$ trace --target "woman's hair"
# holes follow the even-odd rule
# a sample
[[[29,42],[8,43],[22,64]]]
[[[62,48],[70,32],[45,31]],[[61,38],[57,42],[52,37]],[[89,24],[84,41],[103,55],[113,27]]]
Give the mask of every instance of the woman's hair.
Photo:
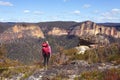
[[[47,44],[50,44],[48,43],[50,42],[46,41]]]
[[[42,45],[42,47],[47,47],[49,45],[45,42],[43,42]]]

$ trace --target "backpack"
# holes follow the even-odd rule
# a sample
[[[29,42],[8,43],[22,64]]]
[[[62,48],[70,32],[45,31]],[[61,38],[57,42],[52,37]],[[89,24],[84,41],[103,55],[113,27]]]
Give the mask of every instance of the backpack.
[[[43,43],[42,46],[42,53],[46,54],[50,54],[50,52],[49,45],[47,43]]]

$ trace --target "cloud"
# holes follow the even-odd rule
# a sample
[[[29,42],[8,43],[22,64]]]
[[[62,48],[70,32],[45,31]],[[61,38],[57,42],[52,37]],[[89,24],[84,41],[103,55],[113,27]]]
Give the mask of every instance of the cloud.
[[[107,17],[105,17],[101,16],[101,17],[95,19],[99,22],[119,22],[120,20],[120,18],[111,16]]]
[[[93,10],[93,13],[98,14],[99,12],[99,10],[95,10],[94,12]]]
[[[80,11],[78,10],[76,10],[71,13],[79,15],[80,13]]]
[[[88,8],[92,6],[89,4],[85,4],[84,3],[83,8]]]
[[[21,17],[23,18],[17,17],[18,18],[12,17],[14,18],[11,17],[6,20],[3,21],[6,22],[10,22],[8,21],[13,22],[34,22],[35,20],[33,17],[31,20],[31,17]]]
[[[112,9],[109,11],[101,13],[98,13],[99,16],[96,16],[94,19],[100,22],[119,22],[120,20],[120,14],[119,16],[120,12],[120,9],[115,8],[113,9]]]
[[[39,11],[35,11],[32,13],[40,15],[38,14],[44,14],[44,12]]]
[[[59,17],[57,16],[53,16],[52,19],[55,20],[59,19]]]
[[[114,14],[119,14],[120,13],[120,9],[115,8],[111,10],[111,13]]]
[[[48,16],[50,17],[50,20],[48,18],[45,20],[49,21],[55,21],[60,20],[60,16],[56,15],[52,16]]]
[[[120,13],[120,9],[113,9],[107,12],[102,13],[101,15],[105,17],[115,17],[116,16],[117,17]]]
[[[45,13],[41,11],[32,11],[25,9],[27,10],[22,11],[25,13],[30,13],[31,12],[33,14],[39,15]]]
[[[29,13],[31,11],[29,10],[24,10],[24,13]]]
[[[4,21],[4,19],[2,18],[0,18],[0,21]]]
[[[0,0],[0,5],[3,6],[13,6],[13,4],[9,2],[1,1]]]

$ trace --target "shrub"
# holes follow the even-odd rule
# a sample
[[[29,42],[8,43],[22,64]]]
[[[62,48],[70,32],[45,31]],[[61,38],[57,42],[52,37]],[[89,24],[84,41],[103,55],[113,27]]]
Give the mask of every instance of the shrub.
[[[83,72],[80,77],[81,80],[105,80],[103,78],[103,74],[99,71],[90,71],[92,72],[88,71],[87,72]]]
[[[77,49],[73,48],[65,50],[64,49],[63,53],[68,56],[71,56],[76,54],[77,53]]]
[[[116,69],[112,69],[101,72],[102,71],[95,71],[97,70],[93,71],[88,71],[81,73],[82,74],[78,77],[77,78],[78,80],[120,80],[120,68]],[[76,79],[76,78],[75,78],[75,79]]]
[[[120,80],[120,68],[118,69],[112,69],[108,70],[103,73],[104,75],[104,80]]]
[[[115,43],[112,44],[108,46],[101,46],[103,47],[99,46],[98,48],[94,49],[86,50],[84,54],[77,54],[77,49],[73,48],[65,50],[62,52],[66,55],[69,56],[69,60],[85,60],[89,62],[90,63],[103,62],[107,62],[105,61],[110,62],[114,62],[116,64],[120,64],[120,49],[119,44]]]
[[[98,55],[95,50],[96,49],[90,49],[92,50],[87,50],[84,55],[85,59],[86,60],[90,63],[93,63],[94,61],[94,63],[99,61],[99,59]]]
[[[5,46],[6,45],[0,45],[0,57],[1,57],[5,56],[7,52]]]

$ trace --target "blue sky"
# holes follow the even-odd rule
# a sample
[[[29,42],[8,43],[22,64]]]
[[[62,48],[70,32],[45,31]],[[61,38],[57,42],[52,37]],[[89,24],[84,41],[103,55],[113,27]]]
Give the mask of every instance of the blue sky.
[[[84,21],[89,20],[96,22],[115,22],[120,23],[120,0],[0,0],[0,22],[38,22],[55,21],[73,21],[80,22]]]

